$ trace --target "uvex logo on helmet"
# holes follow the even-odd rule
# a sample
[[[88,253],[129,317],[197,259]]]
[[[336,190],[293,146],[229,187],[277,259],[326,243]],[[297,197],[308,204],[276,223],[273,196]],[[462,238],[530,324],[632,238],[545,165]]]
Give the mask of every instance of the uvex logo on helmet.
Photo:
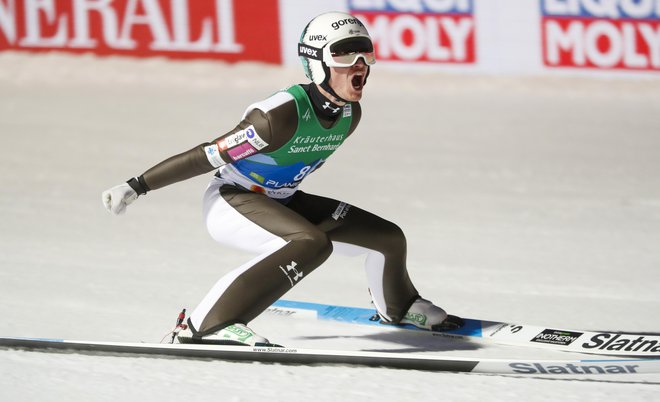
[[[355,24],[360,26],[364,26],[363,25],[358,19],[352,18],[346,18],[348,19],[339,20],[335,22],[334,21],[331,25],[334,30],[337,30],[342,26],[349,24]]]
[[[299,47],[298,51],[298,55],[301,56],[307,57],[316,60],[322,60],[321,49],[316,48],[300,43],[298,47]]]

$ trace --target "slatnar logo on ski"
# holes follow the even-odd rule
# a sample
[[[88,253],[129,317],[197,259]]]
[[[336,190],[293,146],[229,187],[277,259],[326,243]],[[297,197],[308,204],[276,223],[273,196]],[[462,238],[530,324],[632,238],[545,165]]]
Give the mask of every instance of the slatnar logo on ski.
[[[533,342],[553,344],[560,345],[569,345],[579,338],[583,333],[579,332],[565,331],[556,330],[552,329],[545,329],[544,331],[534,337],[531,341]]]
[[[509,365],[515,373],[526,374],[614,374],[637,373],[637,369],[641,366],[630,364],[623,365],[621,364],[615,364],[603,366],[599,365],[579,364],[574,363],[556,364],[551,365],[539,363],[510,363]]]
[[[595,349],[609,351],[644,352],[660,352],[660,337],[655,336],[651,337],[647,336],[634,336],[622,334],[601,333],[593,336],[591,338],[588,342],[582,344],[583,347],[587,349]]]

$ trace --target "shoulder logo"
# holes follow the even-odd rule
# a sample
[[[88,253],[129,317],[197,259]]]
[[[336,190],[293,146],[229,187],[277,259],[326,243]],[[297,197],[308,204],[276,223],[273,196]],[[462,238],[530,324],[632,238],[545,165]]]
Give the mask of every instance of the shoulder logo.
[[[308,108],[302,116],[303,120],[308,121],[311,119],[311,112],[309,108]]]

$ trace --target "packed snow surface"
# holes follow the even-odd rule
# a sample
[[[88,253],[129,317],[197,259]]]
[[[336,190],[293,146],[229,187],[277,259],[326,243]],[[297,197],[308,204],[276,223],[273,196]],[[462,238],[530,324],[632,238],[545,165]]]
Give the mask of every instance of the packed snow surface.
[[[408,269],[420,293],[456,315],[561,328],[660,333],[660,78],[605,79],[585,76],[519,77],[403,73],[375,65],[364,90],[363,119],[355,135],[303,184],[303,190],[344,200],[397,222],[407,234],[409,249]],[[4,325],[1,335],[97,340],[158,342],[171,328],[181,307],[192,309],[218,278],[251,256],[217,245],[207,235],[201,221],[201,198],[210,174],[157,190],[137,200],[123,217],[112,216],[102,208],[100,192],[135,176],[164,159],[221,135],[236,126],[245,107],[288,85],[306,82],[301,70],[262,65],[105,58],[51,54],[0,53],[0,223],[0,301]],[[523,401],[658,400],[660,375],[533,377],[440,373],[338,366],[308,367],[193,360],[63,354],[0,350],[0,401],[253,401],[482,400]],[[432,342],[374,328],[261,316],[251,326],[277,343],[306,348],[372,350],[470,357],[537,359],[584,358],[571,354],[521,348],[442,341]],[[370,307],[361,259],[334,256],[287,295],[287,299]]]

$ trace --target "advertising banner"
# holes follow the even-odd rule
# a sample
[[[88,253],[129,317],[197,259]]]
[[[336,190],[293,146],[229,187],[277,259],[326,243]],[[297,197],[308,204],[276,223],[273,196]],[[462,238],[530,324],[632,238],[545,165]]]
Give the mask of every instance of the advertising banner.
[[[349,11],[364,23],[373,39],[378,61],[393,61],[413,63],[456,63],[471,64],[476,62],[475,25],[473,0],[444,0],[440,1],[416,0],[349,0]]]
[[[544,64],[548,67],[559,67],[628,70],[660,71],[660,0],[541,0],[542,37]]]
[[[379,67],[408,68],[413,70],[527,74],[597,73],[615,76],[647,75],[660,76],[660,0],[268,0],[0,0],[0,50],[35,51],[56,51],[142,57],[162,56],[183,59],[212,59],[230,62],[262,62],[272,64],[299,65],[296,44],[306,23],[316,15],[332,10],[351,12],[365,24],[374,42]]]
[[[163,56],[178,58],[205,58],[232,61],[257,61],[281,64],[278,0],[0,0],[0,50],[56,50],[74,52],[89,52],[100,55]]]

